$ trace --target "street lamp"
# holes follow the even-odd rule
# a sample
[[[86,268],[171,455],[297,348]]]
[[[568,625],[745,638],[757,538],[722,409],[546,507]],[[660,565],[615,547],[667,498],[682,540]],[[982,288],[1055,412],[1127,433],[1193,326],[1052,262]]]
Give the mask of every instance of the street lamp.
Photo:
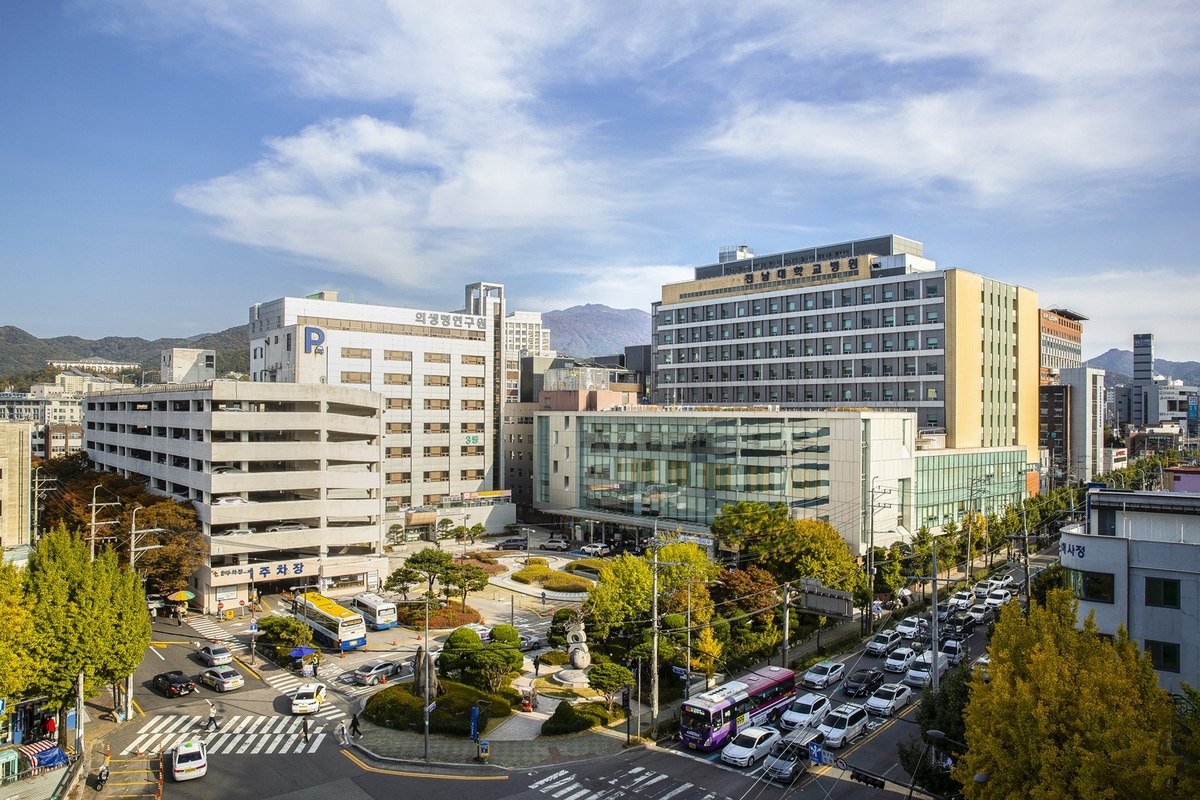
[[[138,548],[137,543],[139,535],[165,532],[163,528],[156,528],[144,529],[139,531],[136,526],[136,515],[139,510],[144,510],[140,504],[133,509],[130,530],[130,551],[129,558],[131,571],[136,575],[136,558],[138,553],[160,548],[162,544],[149,545]],[[133,709],[133,673],[126,677],[125,706],[125,720],[132,719]]]

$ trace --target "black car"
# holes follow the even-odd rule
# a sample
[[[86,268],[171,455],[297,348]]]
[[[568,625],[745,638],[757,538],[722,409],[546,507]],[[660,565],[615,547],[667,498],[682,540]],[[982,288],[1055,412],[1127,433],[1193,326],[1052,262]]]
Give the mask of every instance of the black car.
[[[885,682],[885,677],[881,669],[875,668],[857,670],[843,681],[842,691],[848,696],[853,697],[866,696],[871,694]]]
[[[508,538],[493,547],[497,550],[522,550],[526,549],[527,543],[524,537]]]
[[[176,670],[157,675],[153,680],[154,685],[168,697],[176,697],[195,692],[196,688],[194,682],[181,671]]]
[[[976,623],[975,617],[966,610],[961,609],[950,616],[946,621],[943,629],[945,637],[968,634],[974,630]]]

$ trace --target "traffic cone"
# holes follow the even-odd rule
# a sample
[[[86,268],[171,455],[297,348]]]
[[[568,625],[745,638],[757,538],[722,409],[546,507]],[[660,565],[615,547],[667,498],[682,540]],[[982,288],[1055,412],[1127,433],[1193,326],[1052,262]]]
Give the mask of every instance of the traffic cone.
[[[387,675],[381,676],[381,683],[386,685],[387,681],[387,676],[385,676]]]
[[[339,656],[340,658],[344,659],[345,655],[345,651],[343,650],[341,650]]]

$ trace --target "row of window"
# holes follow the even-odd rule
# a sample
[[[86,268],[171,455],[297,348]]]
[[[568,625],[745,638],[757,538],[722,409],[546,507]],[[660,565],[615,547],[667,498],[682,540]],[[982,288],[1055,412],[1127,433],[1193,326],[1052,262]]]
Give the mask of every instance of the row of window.
[[[838,355],[837,344],[831,341],[809,341],[801,343],[791,342],[785,344],[775,343],[766,346],[756,345],[748,347],[694,348],[661,351],[663,364],[723,360],[739,360],[788,357],[794,357],[802,350],[805,356]],[[903,351],[911,352],[918,350],[919,337],[911,336],[898,341],[891,338],[885,339],[881,346],[881,352],[896,352],[898,343]],[[852,338],[841,340],[840,355],[856,353],[855,342]],[[941,349],[940,336],[926,336],[924,350]],[[860,342],[860,353],[875,353],[873,340],[866,339]]]
[[[679,324],[721,318],[755,316],[765,313],[774,314],[785,312],[795,312],[799,306],[806,310],[835,307],[836,290],[803,297],[756,299],[731,303],[663,312],[659,323],[663,325]],[[858,290],[841,290],[840,301],[843,307],[880,302],[893,302],[898,299],[917,300],[918,291],[915,286],[903,287],[901,299],[897,287],[866,286]],[[926,284],[925,298],[937,298],[940,294],[940,284]]]
[[[702,370],[693,367],[690,372],[692,382],[713,381],[727,382],[732,380],[761,379],[765,373],[769,379],[797,379],[801,376],[807,380],[838,377],[849,378],[855,377],[854,362],[842,362],[839,371],[833,362],[818,364],[803,363],[782,365],[777,364],[745,366],[739,364],[735,369],[723,368],[719,370],[711,367]],[[889,361],[880,364],[879,375],[885,377],[900,375],[912,377],[918,375],[918,364],[913,360],[899,365]],[[662,370],[663,382],[669,383],[673,374],[678,382],[687,382],[689,370],[685,368],[676,370]],[[858,377],[874,377],[876,372],[875,361],[864,361],[858,364]],[[938,361],[926,361],[923,376],[941,376],[941,367]]]
[[[447,470],[433,470],[423,472],[423,480],[427,483],[445,482],[450,480],[451,472]],[[412,479],[412,472],[395,472],[386,474],[387,485],[399,485],[410,484]],[[480,480],[484,478],[485,471],[481,469],[465,469],[460,471],[460,480]]]
[[[450,446],[426,446],[422,448],[422,455],[427,458],[443,458],[450,457],[452,449]],[[385,448],[385,454],[388,459],[407,458],[412,458],[412,446],[390,446]],[[459,455],[465,457],[481,456],[485,455],[485,445],[469,445],[459,447]]]
[[[341,357],[348,359],[371,359],[372,351],[368,348],[359,348],[341,347]],[[389,361],[412,362],[412,351],[383,350],[383,361]],[[451,354],[447,353],[426,352],[423,357],[425,363],[451,363]],[[461,355],[461,363],[471,365],[486,365],[486,357],[479,355]]]
[[[1078,599],[1089,602],[1115,604],[1115,576],[1111,573],[1102,573],[1065,569],[1067,583]],[[1148,607],[1181,609],[1179,580],[1154,577],[1145,577],[1144,605]],[[1154,668],[1161,671],[1180,672],[1180,644],[1146,640],[1143,647],[1150,655]]]
[[[817,319],[774,321],[767,325],[735,326],[727,325],[687,330],[665,331],[660,334],[664,344],[707,340],[771,336],[786,334],[796,334],[801,330],[806,334],[839,330],[871,329],[875,327],[873,316],[863,315],[855,326],[855,319],[849,316],[843,316],[838,320],[829,318]],[[902,318],[904,327],[918,324],[918,312],[904,312]],[[924,324],[938,324],[940,320],[940,310],[927,310]],[[886,312],[882,317],[882,328],[896,327],[896,316]]]
[[[371,372],[341,371],[341,383],[355,385],[371,385]],[[404,386],[411,385],[412,376],[408,373],[384,373],[383,378],[384,385],[395,386]],[[450,376],[442,375],[424,375],[424,385],[434,387],[449,387],[451,383]],[[461,380],[461,386],[467,388],[485,388],[485,378],[481,377],[463,376]]]

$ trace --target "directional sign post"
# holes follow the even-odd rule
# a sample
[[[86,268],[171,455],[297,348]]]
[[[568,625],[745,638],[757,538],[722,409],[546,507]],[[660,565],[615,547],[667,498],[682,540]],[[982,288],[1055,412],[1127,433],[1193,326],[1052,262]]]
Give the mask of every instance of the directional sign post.
[[[823,749],[820,742],[813,741],[807,744],[810,762],[817,764],[823,764]]]
[[[427,712],[431,713],[435,710],[436,706],[436,702],[432,702],[426,709]]]
[[[823,759],[823,764],[827,766],[835,766],[837,760],[832,752],[823,749],[822,755]]]
[[[258,629],[257,623],[251,622],[248,629],[250,633],[256,633]]]

